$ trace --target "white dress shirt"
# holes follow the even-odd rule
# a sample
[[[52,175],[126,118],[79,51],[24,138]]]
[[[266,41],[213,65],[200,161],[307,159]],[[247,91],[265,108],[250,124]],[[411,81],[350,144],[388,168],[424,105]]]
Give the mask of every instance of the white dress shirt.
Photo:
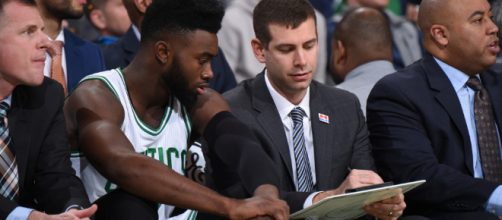
[[[293,135],[293,131],[294,123],[289,113],[296,107],[300,107],[306,112],[306,117],[303,117],[303,125],[305,144],[311,171],[313,183],[315,186],[316,182],[315,162],[314,153],[313,136],[311,123],[310,104],[310,86],[307,90],[305,96],[300,103],[296,106],[276,91],[268,78],[268,71],[265,69],[265,80],[268,90],[271,95],[279,114],[284,127],[285,132],[289,148],[290,158],[292,167],[293,179],[296,190],[298,190],[298,183],[296,169],[296,160],[294,156]],[[305,200],[304,207],[311,206],[313,197],[319,192],[314,192]]]

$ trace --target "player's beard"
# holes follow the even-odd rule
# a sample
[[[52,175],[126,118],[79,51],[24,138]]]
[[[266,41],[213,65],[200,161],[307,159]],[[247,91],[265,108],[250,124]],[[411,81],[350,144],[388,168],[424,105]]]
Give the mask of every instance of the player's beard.
[[[164,79],[169,88],[170,92],[186,107],[190,107],[195,103],[197,96],[196,92],[190,88],[188,80],[185,76],[186,75],[181,68],[178,57],[174,57],[172,67],[170,71],[165,75]]]

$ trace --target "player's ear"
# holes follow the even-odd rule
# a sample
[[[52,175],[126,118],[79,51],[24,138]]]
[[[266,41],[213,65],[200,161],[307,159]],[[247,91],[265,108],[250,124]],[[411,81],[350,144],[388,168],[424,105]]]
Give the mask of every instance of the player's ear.
[[[165,41],[156,41],[154,49],[155,47],[156,58],[160,63],[165,64],[170,63],[170,62],[172,59],[172,48],[170,43]]]

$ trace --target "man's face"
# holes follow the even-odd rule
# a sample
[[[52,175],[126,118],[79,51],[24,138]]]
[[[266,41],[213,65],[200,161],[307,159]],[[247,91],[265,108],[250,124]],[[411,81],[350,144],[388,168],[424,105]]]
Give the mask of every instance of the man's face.
[[[448,11],[450,24],[446,24],[449,34],[447,49],[449,54],[461,70],[476,73],[484,70],[495,63],[497,55],[500,51],[497,34],[498,30],[497,26],[492,22],[491,18],[490,5],[486,0],[460,0],[456,1],[452,1],[451,7]]]
[[[211,69],[211,59],[216,55],[218,50],[217,43],[217,39],[216,35],[202,30],[197,30],[192,33],[186,34],[186,38],[176,40],[172,43],[175,52],[170,70],[165,74],[165,79],[171,91],[186,105],[193,102],[197,94],[202,94],[209,85],[208,81],[213,77],[213,73]]]
[[[278,92],[287,97],[304,93],[309,86],[316,68],[317,56],[318,48],[315,22],[313,18],[309,18],[296,28],[292,29],[285,26],[270,23],[269,28],[271,39],[267,48],[262,49],[269,79],[271,83]]]
[[[53,16],[54,16],[60,19],[75,19],[80,18],[83,14],[83,8],[86,3],[86,0],[40,0],[39,3],[45,10]]]
[[[123,34],[127,31],[131,24],[130,20],[125,7],[124,6],[122,0],[107,0],[104,6],[101,10],[105,20],[107,29],[112,35],[119,36]]]
[[[36,7],[22,4],[16,1],[10,1],[4,6],[3,11],[0,15],[0,77],[4,80],[15,86],[20,84],[32,86],[40,85],[43,81],[43,72],[45,60],[45,54],[46,48],[49,42],[48,37],[43,31],[44,23]]]

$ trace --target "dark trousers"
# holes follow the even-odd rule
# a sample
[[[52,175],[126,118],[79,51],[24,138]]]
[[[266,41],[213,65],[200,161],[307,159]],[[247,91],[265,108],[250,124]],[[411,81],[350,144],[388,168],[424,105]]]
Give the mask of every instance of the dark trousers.
[[[98,205],[98,209],[95,215],[95,220],[139,220],[158,220],[158,216],[157,211],[158,207],[157,203],[146,200],[131,194],[121,189],[118,189],[113,191],[102,197],[94,203]]]

